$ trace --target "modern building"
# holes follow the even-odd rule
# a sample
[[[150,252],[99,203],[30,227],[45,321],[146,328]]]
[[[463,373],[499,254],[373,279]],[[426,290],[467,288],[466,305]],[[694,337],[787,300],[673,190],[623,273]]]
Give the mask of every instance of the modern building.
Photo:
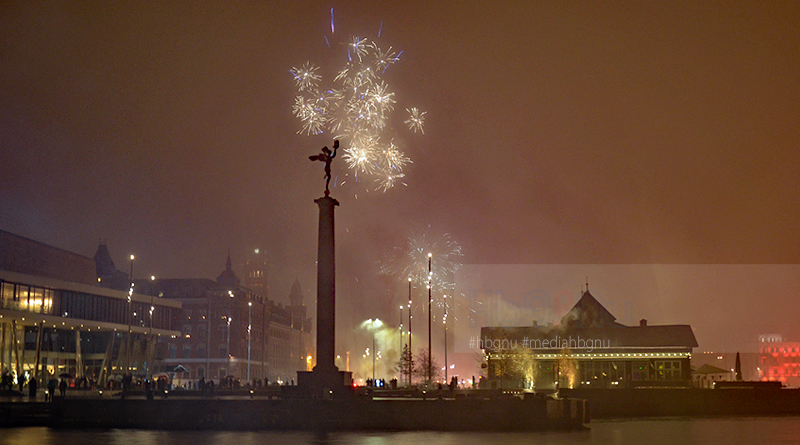
[[[576,388],[620,388],[640,386],[690,386],[692,377],[690,363],[693,349],[698,345],[690,325],[648,325],[647,320],[641,320],[639,326],[627,326],[616,322],[616,318],[591,295],[588,288],[572,309],[562,317],[560,325],[546,327],[537,325],[518,327],[482,327],[480,343],[486,358],[488,381],[484,384],[490,387],[541,389]]]
[[[245,281],[259,291],[244,286],[233,270],[229,254],[225,269],[215,280],[197,278],[183,279],[131,279],[131,274],[117,269],[105,242],[101,240],[93,259],[0,230],[0,373],[8,372],[15,376],[37,375],[41,384],[53,376],[66,375],[79,379],[84,377],[100,386],[125,375],[148,377],[158,372],[166,372],[176,377],[178,384],[191,381],[193,385],[202,377],[220,382],[228,375],[242,382],[259,380],[277,383],[292,383],[297,373],[313,366],[314,344],[311,319],[307,316],[299,281],[294,280],[287,307],[267,299],[267,264],[263,255],[257,252],[247,260]]]
[[[765,381],[778,381],[786,386],[793,387],[800,387],[800,342],[785,341],[782,337],[774,335],[766,338],[762,337],[760,345],[760,351],[759,370],[761,374],[760,380]]]
[[[175,325],[181,310],[179,302],[142,294],[133,288],[125,274],[107,275],[102,251],[108,250],[102,242],[94,259],[0,230],[0,372],[24,379],[34,375],[42,383],[54,377],[65,375],[105,385],[108,380],[127,374],[145,376],[153,373],[156,346],[159,342],[177,337],[180,333]],[[112,289],[104,285],[112,282],[116,284]],[[125,290],[118,289],[127,281]]]

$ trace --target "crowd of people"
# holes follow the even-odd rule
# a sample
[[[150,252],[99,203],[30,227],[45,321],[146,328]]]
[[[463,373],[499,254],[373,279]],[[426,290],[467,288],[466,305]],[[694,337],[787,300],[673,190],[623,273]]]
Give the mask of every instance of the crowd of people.
[[[69,385],[69,379],[64,376],[57,378],[53,376],[47,380],[44,393],[45,397],[45,401],[53,401],[57,389],[61,396],[64,396]],[[32,400],[37,397],[39,390],[39,381],[26,373],[26,374],[17,378],[18,392],[19,395],[24,395],[26,386],[28,395]],[[0,390],[6,392],[14,392],[14,378],[8,370],[5,370],[0,378]],[[85,378],[74,380],[73,384],[75,388],[89,388],[90,382]]]

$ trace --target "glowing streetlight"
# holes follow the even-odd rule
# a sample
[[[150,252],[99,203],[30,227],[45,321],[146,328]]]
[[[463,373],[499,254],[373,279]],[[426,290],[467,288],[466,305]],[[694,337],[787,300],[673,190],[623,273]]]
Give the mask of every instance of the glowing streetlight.
[[[128,333],[126,345],[126,354],[127,358],[126,362],[127,372],[130,376],[131,372],[131,347],[132,325],[132,295],[134,286],[133,275],[133,269],[135,256],[131,253],[130,258],[130,266],[129,281],[130,285],[127,298],[128,308]]]
[[[231,372],[230,369],[230,362],[231,358],[230,349],[230,328],[232,320],[232,319],[229,315],[227,318],[227,345],[226,349],[227,353],[227,373],[229,376]]]
[[[432,379],[432,370],[431,366],[432,360],[432,349],[431,322],[432,298],[431,291],[432,293],[432,270],[431,265],[432,257],[432,253],[428,253],[428,286],[427,284],[428,292],[428,353],[427,380],[429,383]]]
[[[153,320],[154,306],[151,305],[149,312],[150,326],[149,325],[150,330],[149,334],[151,338],[148,342],[152,342],[153,334],[152,336],[153,324]],[[150,379],[152,375],[152,371],[153,363],[150,363],[147,370],[147,376],[148,380]],[[151,354],[150,358],[153,358]]]
[[[248,386],[250,383],[250,379],[251,357],[251,330],[252,326],[251,321],[251,316],[252,302],[248,302],[248,357],[247,372],[247,376]]]
[[[400,342],[400,349],[399,349],[402,355],[403,347],[403,338],[404,334],[403,329],[403,311],[404,307],[405,306],[401,305],[399,306],[400,310],[400,320],[399,324]]]
[[[362,324],[364,326],[368,326],[371,331],[373,335],[373,339],[372,350],[373,350],[372,357],[372,380],[374,385],[375,377],[375,361],[377,353],[376,352],[376,342],[375,329],[380,328],[383,324],[382,320],[375,318],[377,319],[369,319]]]
[[[444,314],[443,318],[444,332],[444,353],[445,383],[448,383],[447,351],[447,318],[448,314],[447,309],[447,296],[443,294],[444,306]]]
[[[409,312],[408,335],[409,357],[408,382],[410,388],[412,384],[412,371],[410,366],[413,356],[411,341],[412,341],[411,334],[412,305],[412,279],[410,276],[408,279],[408,304]]]

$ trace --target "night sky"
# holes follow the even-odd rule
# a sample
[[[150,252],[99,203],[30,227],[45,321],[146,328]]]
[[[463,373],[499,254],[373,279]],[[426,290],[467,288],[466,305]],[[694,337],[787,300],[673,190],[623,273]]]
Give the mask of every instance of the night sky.
[[[582,2],[335,2],[267,1],[239,2],[2,2],[0,14],[0,229],[92,257],[101,237],[123,271],[130,253],[136,254],[136,276],[216,278],[229,251],[240,276],[247,252],[260,247],[270,258],[270,298],[285,303],[294,277],[299,278],[310,306],[314,306],[317,208],[313,201],[324,192],[323,166],[307,159],[332,142],[331,135],[305,136],[291,110],[296,90],[289,69],[312,60],[330,73],[341,66],[345,40],[358,35],[404,53],[384,75],[397,95],[399,111],[411,105],[428,112],[424,135],[409,133],[399,120],[396,139],[413,162],[406,168],[405,184],[383,193],[354,178],[340,159],[334,160],[332,196],[337,197],[337,284],[340,332],[371,316],[395,321],[405,295],[377,273],[382,254],[419,232],[447,233],[462,246],[465,264],[782,264],[750,276],[733,267],[736,285],[717,275],[713,285],[681,275],[680,295],[624,295],[625,286],[606,281],[595,295],[602,302],[652,299],[621,322],[692,324],[702,350],[752,348],[757,334],[774,331],[800,341],[798,295],[800,167],[800,3],[795,1],[741,2],[652,1]],[[577,302],[583,275],[570,288]],[[335,9],[335,34],[330,30],[330,6]]]

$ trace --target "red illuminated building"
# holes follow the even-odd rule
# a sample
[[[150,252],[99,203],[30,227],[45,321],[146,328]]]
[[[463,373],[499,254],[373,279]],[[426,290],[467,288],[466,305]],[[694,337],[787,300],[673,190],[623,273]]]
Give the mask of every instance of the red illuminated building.
[[[784,341],[780,338],[775,338],[776,341],[766,341],[761,343],[760,348],[760,361],[761,381],[781,381],[785,386],[796,387],[800,387],[800,342],[788,342]]]

